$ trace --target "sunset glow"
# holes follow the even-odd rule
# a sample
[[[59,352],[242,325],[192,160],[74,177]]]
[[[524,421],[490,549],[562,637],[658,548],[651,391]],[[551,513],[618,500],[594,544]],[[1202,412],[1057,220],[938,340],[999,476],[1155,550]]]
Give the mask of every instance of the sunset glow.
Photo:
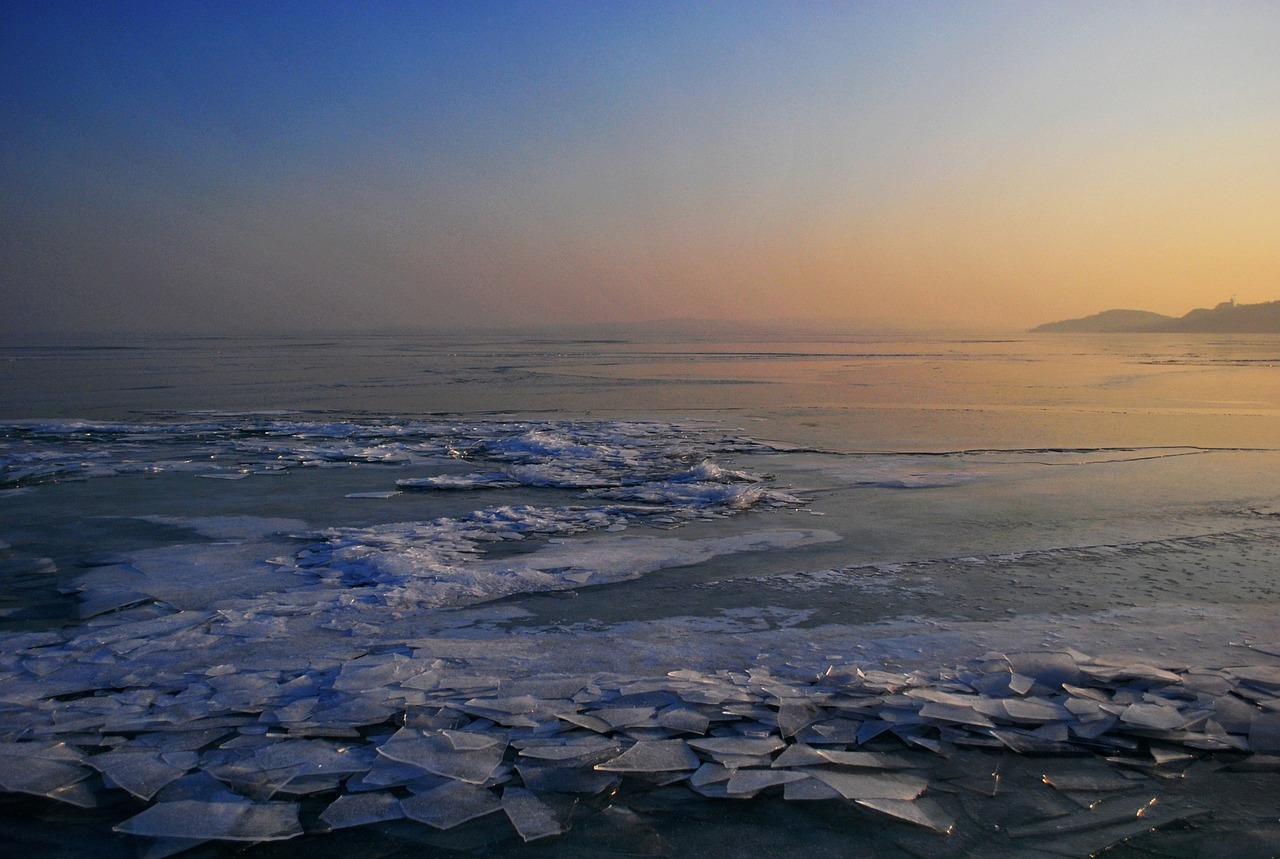
[[[847,320],[851,326],[1017,328],[1121,306],[1175,315],[1231,297],[1253,303],[1280,299],[1280,16],[1272,3],[1101,3],[615,4],[173,4],[9,2],[0,11],[4,225],[0,278],[6,330],[207,330],[467,326],[652,320],[678,317]]]

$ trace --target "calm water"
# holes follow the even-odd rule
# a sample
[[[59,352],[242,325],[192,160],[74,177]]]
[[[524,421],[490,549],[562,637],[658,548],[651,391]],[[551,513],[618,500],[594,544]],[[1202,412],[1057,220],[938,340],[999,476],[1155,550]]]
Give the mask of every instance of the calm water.
[[[1275,802],[1280,734],[1277,536],[1280,531],[1280,337],[987,337],[879,335],[805,340],[792,337],[583,339],[401,336],[166,339],[17,344],[0,349],[0,542],[3,715],[4,849],[85,855],[544,855],[1091,855],[1274,855],[1280,848]]]

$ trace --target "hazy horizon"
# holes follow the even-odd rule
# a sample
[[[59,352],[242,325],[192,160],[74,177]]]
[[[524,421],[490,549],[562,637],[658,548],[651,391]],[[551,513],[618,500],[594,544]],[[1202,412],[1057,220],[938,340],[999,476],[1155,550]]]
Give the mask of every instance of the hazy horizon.
[[[97,328],[80,330],[32,329],[9,332],[6,336],[11,345],[31,345],[61,337],[71,341],[146,338],[237,338],[364,336],[473,336],[483,338],[511,335],[534,338],[566,339],[625,337],[713,338],[719,336],[811,337],[818,338],[918,336],[976,335],[1009,336],[1027,333],[1030,329],[995,326],[929,326],[891,325],[854,319],[836,320],[805,319],[763,320],[720,318],[675,317],[637,321],[573,322],[508,322],[489,324],[388,325],[351,328],[335,324],[304,327],[279,326],[237,329],[178,327],[143,330]]]
[[[888,323],[876,320],[799,318],[767,320],[720,317],[674,317],[633,321],[567,322],[546,321],[525,323],[510,321],[487,324],[393,324],[352,328],[336,324],[295,327],[274,326],[227,329],[214,325],[201,329],[193,325],[142,330],[97,328],[78,330],[39,329],[14,330],[5,334],[10,345],[29,346],[61,338],[74,342],[148,337],[208,339],[245,337],[249,338],[363,336],[442,336],[490,338],[506,335],[563,340],[618,337],[692,339],[724,337],[843,338],[943,337],[962,336],[1014,337],[1035,332],[1037,325],[1071,320],[1046,320],[1033,326],[979,325]],[[1107,308],[1082,314],[1080,320],[1110,312],[1147,312],[1140,308]],[[1168,315],[1172,319],[1182,318],[1183,313]]]
[[[1177,315],[1233,297],[1241,304],[1280,299],[1280,111],[1280,17],[1270,3],[1089,3],[633,4],[414,4],[272,3],[254,9],[187,2],[88,4],[56,0],[0,6],[2,240],[0,246],[1,333],[470,330],[727,318],[741,325],[1010,331],[1121,307]]]

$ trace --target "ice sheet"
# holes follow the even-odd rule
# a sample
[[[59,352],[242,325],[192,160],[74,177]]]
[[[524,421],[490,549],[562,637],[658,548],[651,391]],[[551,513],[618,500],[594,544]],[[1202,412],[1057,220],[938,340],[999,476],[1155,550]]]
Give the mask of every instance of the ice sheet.
[[[449,829],[471,820],[500,810],[503,806],[498,796],[489,790],[459,782],[452,782],[399,801],[406,816],[441,829]]]
[[[329,805],[319,820],[336,829],[406,816],[445,829],[501,809],[526,840],[554,835],[564,823],[555,795],[590,797],[666,783],[691,785],[707,796],[847,802],[927,834],[948,832],[956,819],[954,791],[998,790],[998,778],[946,771],[947,761],[967,748],[1111,755],[1109,774],[1042,773],[1037,788],[1071,806],[1059,834],[1120,825],[1121,818],[1078,817],[1077,807],[1132,783],[1120,770],[1185,766],[1203,751],[1280,752],[1275,613],[1267,606],[1156,604],[979,621],[937,616],[893,616],[866,623],[825,623],[797,594],[842,587],[857,600],[938,560],[809,569],[789,560],[833,544],[834,533],[786,527],[802,495],[758,471],[717,465],[717,449],[752,445],[665,424],[525,422],[338,424],[229,419],[173,427],[48,425],[4,465],[7,481],[39,491],[69,476],[99,481],[143,470],[184,479],[197,471],[238,476],[233,492],[271,472],[367,464],[414,489],[335,493],[335,501],[376,497],[392,505],[440,503],[437,489],[468,484],[459,509],[389,522],[368,511],[385,505],[353,502],[362,512],[338,523],[265,516],[155,516],[145,520],[189,531],[143,549],[117,551],[78,581],[81,617],[61,630],[5,634],[0,665],[0,786],[81,805],[151,804],[119,829],[146,838],[269,840],[298,834],[296,798]],[[509,596],[579,592],[689,565],[717,565],[734,577],[755,563],[785,565],[787,572],[762,578],[789,602],[705,609],[681,604],[645,620],[536,619]],[[920,490],[991,478],[998,469],[920,468]],[[555,490],[556,500],[543,506],[513,503],[510,491]],[[1019,559],[971,558],[970,568],[1013,569]],[[764,511],[722,531],[718,517]],[[1084,560],[1135,548],[1092,547]],[[693,535],[647,530],[693,523]]]
[[[333,829],[345,828],[401,818],[405,815],[399,800],[392,793],[380,792],[346,794],[339,796],[321,813],[320,818]]]
[[[291,839],[303,833],[298,821],[298,806],[290,803],[210,802],[195,800],[180,800],[158,803],[118,825],[116,830],[127,834],[157,838],[210,839],[257,842]]]

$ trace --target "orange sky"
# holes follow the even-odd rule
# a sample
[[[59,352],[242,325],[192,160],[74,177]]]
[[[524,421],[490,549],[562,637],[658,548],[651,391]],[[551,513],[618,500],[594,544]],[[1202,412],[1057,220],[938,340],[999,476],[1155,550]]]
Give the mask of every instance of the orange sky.
[[[1280,21],[1273,3],[870,3],[829,5],[542,4],[525,7],[373,7],[280,3],[263,10],[13,2],[1,10],[3,233],[0,279],[6,330],[214,330],[494,325],[626,321],[680,317],[846,319],[855,326],[1020,328],[1118,306],[1179,314],[1235,296],[1242,303],[1280,299]]]

